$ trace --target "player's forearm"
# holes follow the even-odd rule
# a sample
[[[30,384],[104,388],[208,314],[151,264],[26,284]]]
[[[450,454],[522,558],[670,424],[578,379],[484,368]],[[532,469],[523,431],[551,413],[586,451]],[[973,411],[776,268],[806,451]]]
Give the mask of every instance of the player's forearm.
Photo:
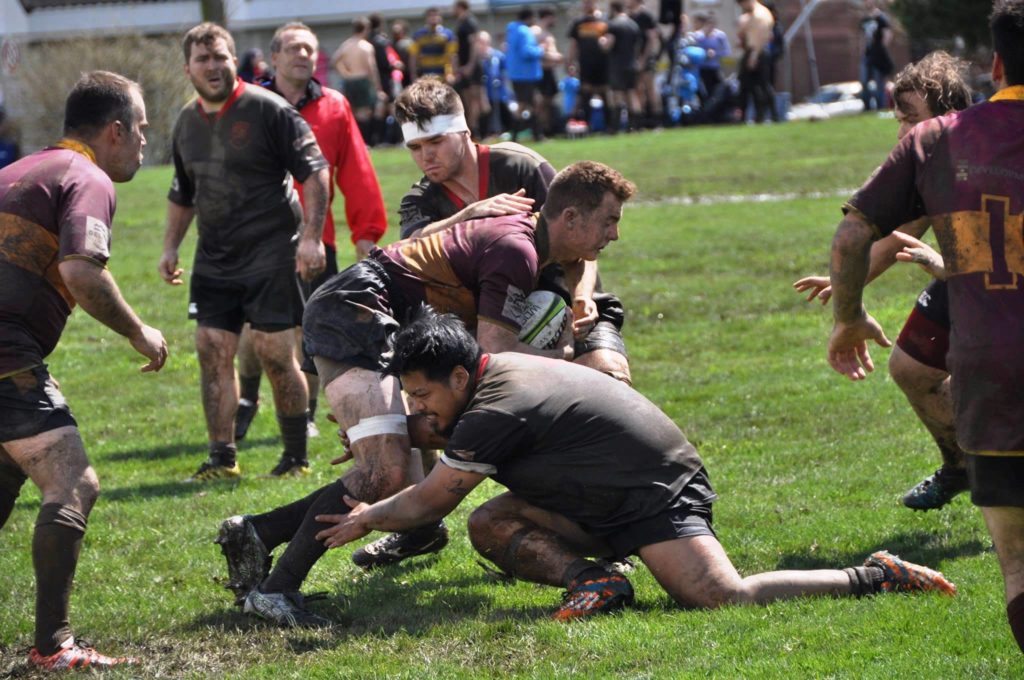
[[[891,234],[874,242],[871,247],[870,264],[866,280],[866,284],[871,282],[891,267],[896,261],[896,254],[902,251],[904,244],[897,238]],[[928,218],[924,217],[901,226],[897,230],[917,238],[921,238],[930,225]]]
[[[598,266],[596,261],[579,260],[575,262],[563,265],[568,289],[572,291],[573,299],[592,299],[596,289]]]
[[[303,239],[319,241],[321,239],[326,215],[330,177],[328,168],[324,168],[312,174],[302,183],[303,195],[303,211],[304,215],[301,235]]]
[[[141,331],[143,323],[123,298],[114,278],[109,271],[92,262],[77,259],[60,262],[59,269],[62,279],[79,306],[95,319],[123,337],[133,337]]]
[[[466,211],[464,210],[448,218],[431,223],[426,226],[414,231],[410,233],[409,237],[414,238],[426,236],[439,232],[444,231],[450,228],[461,221],[465,221],[459,217]]]
[[[167,219],[164,240],[164,251],[177,251],[195,215],[194,207],[183,206],[170,201],[168,203]]]
[[[863,315],[862,295],[870,264],[870,254],[874,233],[871,227],[852,212],[840,223],[833,240],[831,256],[830,276],[834,317],[837,322],[848,323],[855,320]]]
[[[448,514],[446,510],[424,500],[419,485],[414,485],[406,488],[387,499],[374,504],[360,516],[360,522],[365,528],[380,531],[398,531],[410,529],[440,520]]]

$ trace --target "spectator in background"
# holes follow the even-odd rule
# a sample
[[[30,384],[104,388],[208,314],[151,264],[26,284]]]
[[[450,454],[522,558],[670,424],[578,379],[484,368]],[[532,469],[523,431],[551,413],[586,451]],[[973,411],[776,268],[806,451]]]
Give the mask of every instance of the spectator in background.
[[[706,102],[715,92],[718,84],[722,82],[721,57],[729,56],[731,52],[728,36],[717,27],[717,15],[712,11],[698,12],[695,16],[695,22],[698,26],[694,33],[697,45],[705,50],[705,59],[700,68],[700,77],[702,84],[702,102]]]
[[[653,13],[648,10],[643,0],[626,0],[630,18],[637,24],[641,32],[639,65],[637,86],[642,109],[646,109],[645,127],[653,127],[660,123],[662,115],[662,102],[660,93],[655,85],[655,74],[658,60],[661,50],[661,40],[657,28],[657,23]]]
[[[353,22],[353,36],[347,39],[341,44],[332,57],[331,62],[342,78],[344,93],[351,105],[364,141],[368,144],[372,142],[371,125],[378,103],[386,102],[387,98],[382,86],[377,65],[374,45],[369,41],[370,27],[367,19],[360,17]]]
[[[865,42],[865,47],[861,65],[862,98],[864,102],[864,111],[873,109],[880,110],[886,108],[885,84],[887,79],[895,68],[888,49],[892,39],[891,25],[887,17],[882,11],[875,0],[865,0],[866,16],[861,20],[860,25]]]
[[[508,74],[511,82],[517,105],[514,118],[513,141],[517,139],[520,132],[528,126],[531,128],[535,141],[543,137],[536,112],[539,96],[538,88],[542,78],[542,58],[545,50],[538,44],[532,27],[535,17],[534,9],[525,6],[518,12],[517,20],[509,23],[506,30],[507,50],[506,54]]]
[[[20,148],[16,140],[14,133],[13,126],[8,118],[4,108],[0,105],[0,169],[12,163],[21,157]]]
[[[608,31],[608,23],[598,9],[596,0],[582,0],[583,15],[574,21],[568,34],[570,41],[568,62],[574,69],[580,80],[579,104],[582,108],[583,117],[588,123],[592,123],[590,99],[594,96],[602,100],[602,106],[607,106],[607,95],[609,72],[609,57],[606,46],[609,42]]]
[[[541,60],[542,76],[538,88],[540,99],[536,113],[538,117],[541,129],[545,135],[554,134],[557,126],[553,123],[558,115],[555,110],[554,99],[558,92],[558,81],[554,71],[556,67],[564,62],[564,57],[558,49],[557,42],[552,32],[557,18],[554,9],[548,6],[543,6],[537,11],[538,23],[532,27],[537,41],[544,52]]]
[[[620,0],[610,1],[609,40],[606,44],[609,54],[609,79],[612,103],[609,124],[610,131],[615,132],[623,128],[623,119],[625,119],[625,129],[632,130],[638,125],[641,114],[641,108],[638,90],[638,70],[642,34],[637,24],[626,14],[624,2]]]
[[[761,123],[769,116],[774,120],[774,94],[771,84],[771,67],[772,59],[769,49],[774,21],[771,11],[757,0],[739,0],[738,4],[742,10],[737,29],[738,39],[743,52],[738,71],[744,112],[753,100],[756,122]]]
[[[262,52],[259,48],[251,48],[244,53],[242,58],[239,63],[238,72],[238,76],[244,81],[248,83],[256,83],[269,76],[268,67]]]
[[[393,104],[398,88],[392,74],[399,62],[399,58],[388,35],[383,31],[383,18],[377,13],[369,15],[369,40],[373,47],[379,82],[384,93],[384,98],[378,102],[373,119],[370,144],[393,143],[397,142],[397,133],[392,135],[388,125],[393,129]]]
[[[512,116],[509,105],[513,97],[509,85],[505,54],[493,46],[490,34],[486,31],[480,31],[477,36],[478,48],[484,73],[485,90],[488,116],[481,122],[482,136],[500,135],[512,127]]]
[[[425,10],[425,26],[413,33],[409,50],[409,65],[410,79],[413,81],[425,75],[433,75],[441,78],[450,85],[454,82],[457,56],[457,40],[453,32],[441,25],[441,13],[435,6]]]
[[[403,21],[396,21],[391,28],[391,42],[400,62],[402,75],[401,82],[401,88],[407,87],[412,83],[412,78],[409,65],[412,40],[408,35],[408,25]]]
[[[482,97],[482,69],[479,57],[476,51],[477,47],[476,37],[480,29],[476,19],[470,11],[468,0],[456,0],[453,6],[453,13],[457,22],[455,33],[458,45],[454,87],[459,94],[464,106],[468,125],[474,137],[479,135],[479,122]]]

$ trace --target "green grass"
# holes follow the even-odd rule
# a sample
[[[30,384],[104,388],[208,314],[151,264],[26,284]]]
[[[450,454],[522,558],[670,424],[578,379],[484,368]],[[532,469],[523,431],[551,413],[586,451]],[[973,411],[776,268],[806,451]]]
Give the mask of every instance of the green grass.
[[[259,512],[289,501],[335,478],[327,462],[338,449],[326,422],[311,448],[315,475],[299,482],[260,480],[280,453],[270,409],[261,412],[241,450],[246,477],[241,483],[194,487],[180,483],[203,459],[205,438],[190,325],[185,319],[186,291],[165,286],[156,276],[169,169],[150,168],[121,188],[111,267],[130,302],[168,337],[172,358],[160,375],[140,375],[127,343],[83,315],[76,313],[50,363],[77,416],[104,490],[90,521],[72,605],[73,626],[109,651],[143,656],[145,666],[118,676],[274,678],[681,678],[1021,677],[1024,665],[1006,625],[999,570],[979,514],[963,496],[944,511],[914,514],[899,505],[900,494],[939,464],[936,449],[885,371],[886,351],[872,352],[880,369],[864,383],[852,384],[832,373],[824,361],[829,312],[804,302],[789,286],[800,275],[823,272],[841,198],[803,198],[779,202],[681,206],[658,200],[681,195],[832,191],[858,185],[882,159],[895,138],[893,122],[859,117],[826,123],[687,130],[549,144],[537,147],[559,167],[584,157],[610,162],[639,184],[643,203],[626,208],[621,240],[602,255],[603,278],[628,306],[626,333],[637,387],[665,409],[699,447],[721,498],[715,507],[715,528],[741,574],[773,569],[846,566],[883,547],[941,569],[960,586],[959,597],[919,596],[805,600],[708,612],[677,610],[642,566],[634,576],[638,606],[622,614],[569,626],[547,620],[560,595],[554,588],[493,582],[478,565],[463,526],[468,511],[499,488],[486,483],[451,517],[452,545],[441,554],[367,576],[350,564],[347,549],[330,552],[316,567],[306,588],[331,593],[316,609],[345,623],[333,632],[281,632],[238,614],[222,587],[224,561],[211,542],[220,519],[239,512]],[[29,548],[39,495],[28,485],[0,540],[0,671],[19,666],[31,641],[33,581]],[[898,267],[868,289],[868,307],[894,337],[925,281],[915,268]],[[404,150],[374,153],[390,215],[417,174]]]

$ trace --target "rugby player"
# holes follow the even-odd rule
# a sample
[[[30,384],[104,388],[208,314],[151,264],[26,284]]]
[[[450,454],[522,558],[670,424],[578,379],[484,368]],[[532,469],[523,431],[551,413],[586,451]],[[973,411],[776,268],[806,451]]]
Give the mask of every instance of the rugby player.
[[[885,162],[847,203],[832,245],[831,272],[835,324],[829,341],[828,360],[833,369],[853,380],[864,379],[873,368],[867,340],[890,346],[881,326],[865,311],[862,300],[872,242],[910,221],[927,215],[935,230],[947,273],[951,329],[947,364],[954,379],[951,384],[957,439],[964,451],[972,502],[981,509],[997,553],[1004,581],[1008,622],[1018,644],[1024,652],[1024,392],[1024,360],[1019,349],[1024,345],[1024,170],[1024,146],[1020,132],[1024,127],[1024,0],[996,0],[990,19],[995,56],[992,66],[992,79],[1001,89],[987,102],[919,124],[902,139]]]
[[[940,508],[967,489],[964,453],[956,441],[949,373],[946,364],[950,329],[946,283],[936,278],[920,295],[897,340],[889,360],[889,372],[938,446],[942,459],[942,466],[903,495],[903,504],[913,509],[926,510]],[[971,103],[971,92],[964,80],[964,62],[939,50],[902,69],[894,81],[895,116],[899,122],[898,136],[901,140],[916,124],[924,120],[967,108]],[[872,244],[870,268],[865,282],[870,282],[889,268],[905,248],[920,253],[929,253],[923,245],[907,239],[906,234],[918,240],[931,224],[927,219],[917,219]],[[818,298],[824,305],[832,297],[829,277],[812,277],[801,278],[792,285],[799,292],[809,292],[808,301]]]
[[[469,519],[470,539],[478,552],[510,575],[528,581],[567,588],[567,595],[554,617],[564,621],[617,609],[633,602],[633,588],[624,575],[608,571],[590,558],[637,554],[667,593],[683,607],[714,608],[729,604],[757,604],[810,595],[861,595],[900,590],[934,590],[953,595],[956,588],[939,573],[904,561],[883,550],[870,555],[864,565],[841,570],[783,571],[740,577],[712,530],[712,502],[717,498],[699,455],[671,419],[638,392],[607,376],[569,363],[512,353],[485,354],[456,317],[428,312],[398,332],[387,373],[399,376],[413,411],[426,417],[436,435],[448,439],[443,458],[424,481],[372,506],[345,498],[352,511],[315,518],[327,526],[315,536],[329,548],[338,547],[376,530],[398,530],[447,515],[488,476],[509,490],[475,509]]]
[[[26,157],[0,170],[0,528],[7,522],[24,481],[29,477],[39,488],[42,498],[34,529],[32,555],[36,578],[35,637],[28,663],[47,670],[74,668],[104,668],[132,661],[123,657],[109,657],[76,642],[69,623],[69,598],[88,518],[99,492],[98,477],[88,460],[77,423],[44,361],[56,345],[75,305],[128,340],[133,348],[149,360],[141,372],[160,371],[168,356],[168,347],[160,331],[144,324],[124,299],[106,265],[110,257],[111,227],[117,200],[112,182],[129,182],[141,165],[148,121],[140,86],[122,76],[102,70],[83,74],[66,99],[63,138],[57,144]]]
[[[304,300],[322,283],[338,272],[335,224],[330,207],[333,201],[335,183],[345,199],[345,213],[357,259],[364,258],[387,230],[387,218],[379,182],[348,100],[339,92],[319,83],[313,76],[319,44],[317,37],[306,24],[291,22],[278,28],[271,40],[270,48],[274,77],[260,84],[283,97],[296,108],[312,129],[320,149],[328,163],[333,181],[329,188],[322,240],[325,248],[325,270],[312,281],[302,283]],[[243,440],[258,409],[261,368],[252,346],[250,330],[242,333],[238,353],[240,396],[235,419],[235,441]],[[308,436],[318,435],[315,422],[319,384],[315,375],[306,372],[309,417]],[[301,465],[290,465],[289,474],[305,474],[309,468]],[[302,201],[302,183],[294,183]]]
[[[617,238],[623,204],[636,189],[616,171],[599,163],[579,162],[564,169],[552,180],[544,207],[537,215],[521,214],[469,221],[424,238],[400,241],[372,254],[325,283],[310,299],[303,319],[304,345],[314,360],[335,419],[346,434],[355,463],[341,478],[303,500],[254,517],[232,517],[222,524],[218,540],[228,561],[229,585],[247,611],[289,626],[302,621],[315,625],[318,619],[306,611],[297,593],[306,576],[325,549],[313,536],[323,527],[313,517],[345,511],[344,494],[368,501],[380,500],[423,478],[419,456],[412,455],[411,446],[427,446],[434,439],[424,418],[408,421],[398,381],[382,372],[390,358],[389,338],[423,302],[460,316],[474,331],[481,346],[492,352],[517,351],[564,359],[572,356],[571,327],[554,350],[537,349],[518,341],[523,301],[536,284],[540,269],[545,263],[596,259],[602,249]],[[265,572],[268,552],[288,541],[288,546],[268,577]],[[436,522],[425,529],[436,537]]]
[[[178,249],[194,217],[198,218],[198,242],[190,286],[189,317],[197,321],[196,346],[200,365],[202,398],[209,439],[209,457],[188,480],[201,481],[239,477],[234,421],[239,399],[233,363],[244,322],[251,323],[255,351],[271,382],[285,451],[271,474],[288,474],[293,468],[307,466],[308,391],[296,357],[295,327],[302,305],[294,272],[311,281],[325,269],[325,250],[321,239],[328,197],[330,171],[308,124],[286,100],[257,85],[247,84],[237,78],[234,40],[224,28],[207,22],[188,30],[183,40],[184,68],[198,96],[183,108],[173,130],[174,177],[168,197],[167,226],[158,271],[167,284],[181,285],[183,272],[178,263]],[[291,178],[302,184],[304,205],[300,206]]]

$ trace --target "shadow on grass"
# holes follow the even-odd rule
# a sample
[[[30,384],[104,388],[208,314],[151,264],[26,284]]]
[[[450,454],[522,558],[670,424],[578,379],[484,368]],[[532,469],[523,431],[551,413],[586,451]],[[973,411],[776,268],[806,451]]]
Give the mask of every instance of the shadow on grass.
[[[990,551],[990,545],[986,542],[974,539],[953,543],[946,542],[934,534],[924,531],[914,531],[895,534],[876,544],[854,552],[836,554],[814,555],[803,553],[784,554],[779,558],[777,569],[807,569],[840,568],[852,565],[860,565],[868,555],[879,550],[886,550],[912,562],[931,566],[947,559],[977,555]]]
[[[198,442],[176,443],[153,447],[138,448],[125,451],[118,451],[105,455],[103,459],[111,461],[146,460],[165,460],[185,456],[195,457],[206,452],[209,443],[205,441]],[[278,437],[265,437],[260,439],[245,440],[239,444],[240,450],[261,446],[268,446],[276,444],[280,441]]]
[[[120,487],[102,491],[101,502],[110,503],[143,499],[193,495],[200,492],[236,486],[241,482],[237,480],[227,480],[195,484],[179,480],[150,484]]]

